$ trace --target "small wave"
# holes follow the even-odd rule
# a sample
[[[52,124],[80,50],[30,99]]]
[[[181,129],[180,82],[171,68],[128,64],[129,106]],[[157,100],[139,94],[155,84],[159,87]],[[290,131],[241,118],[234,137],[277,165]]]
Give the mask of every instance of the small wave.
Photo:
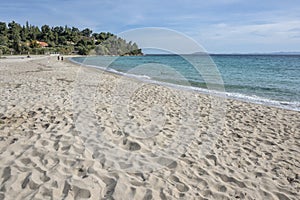
[[[165,85],[181,89],[199,92],[199,93],[211,95],[220,97],[224,98],[228,98],[242,101],[252,103],[264,105],[281,108],[285,109],[290,110],[300,111],[300,102],[296,101],[291,102],[283,101],[278,101],[261,97],[260,97],[253,95],[252,96],[239,93],[237,93],[222,91],[208,90],[210,89],[196,87],[192,86],[187,86],[177,85],[170,83],[162,83],[162,85]]]
[[[279,101],[261,97],[259,97],[255,95],[249,96],[251,95],[246,95],[238,93],[230,93],[226,92],[226,97],[233,98],[231,99],[236,99],[248,102],[259,104],[276,107],[282,108],[290,110],[300,111],[300,102],[295,101],[291,102],[283,101]]]
[[[152,78],[146,75],[144,75],[132,74],[119,71],[112,68],[98,66],[96,65],[91,65],[85,64],[79,61],[77,61],[72,58],[70,58],[70,61],[80,65],[83,65],[89,67],[100,69],[104,71],[110,72],[116,74],[125,76],[139,79],[150,79]]]

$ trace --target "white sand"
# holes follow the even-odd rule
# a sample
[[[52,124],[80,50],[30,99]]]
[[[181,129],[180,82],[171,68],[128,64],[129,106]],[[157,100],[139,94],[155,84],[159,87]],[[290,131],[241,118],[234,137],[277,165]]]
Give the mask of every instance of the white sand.
[[[102,72],[95,69],[85,68],[66,62],[57,61],[55,57],[25,59],[0,59],[0,199],[222,199],[300,199],[300,112],[286,110],[213,97],[146,83]]]

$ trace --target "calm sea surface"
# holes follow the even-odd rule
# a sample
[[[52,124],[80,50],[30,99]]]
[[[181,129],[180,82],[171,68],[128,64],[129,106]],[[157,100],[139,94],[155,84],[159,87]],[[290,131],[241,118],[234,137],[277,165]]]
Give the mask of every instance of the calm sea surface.
[[[295,110],[300,110],[300,56],[296,55],[215,55],[208,56],[198,55],[179,56],[177,55],[149,55],[145,56],[132,56],[116,57],[108,56],[80,57],[72,58],[73,61],[87,65],[130,76],[134,76],[141,79],[157,81],[163,84],[165,82],[177,85],[182,85],[186,88],[209,92],[213,90],[219,95],[243,100],[258,103],[282,107]],[[212,85],[218,87],[209,87]]]

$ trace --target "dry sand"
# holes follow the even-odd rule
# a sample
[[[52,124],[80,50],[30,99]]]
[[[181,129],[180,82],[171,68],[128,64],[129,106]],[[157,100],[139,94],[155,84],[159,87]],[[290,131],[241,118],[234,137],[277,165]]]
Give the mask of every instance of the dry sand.
[[[149,84],[90,68],[84,68],[68,62],[57,61],[55,57],[37,58],[27,59],[0,59],[0,199],[300,199],[300,112],[286,110],[232,100],[223,99],[153,84]]]

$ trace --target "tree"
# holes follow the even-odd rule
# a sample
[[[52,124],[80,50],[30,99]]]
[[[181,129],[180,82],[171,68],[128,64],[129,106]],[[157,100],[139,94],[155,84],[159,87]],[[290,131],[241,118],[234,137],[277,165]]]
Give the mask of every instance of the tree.
[[[81,45],[77,47],[78,53],[81,55],[88,55],[89,53],[89,49],[85,46],[83,46]]]
[[[49,41],[53,40],[53,34],[49,26],[47,25],[43,25],[41,28],[41,40],[48,42],[51,42]]]
[[[0,45],[7,46],[8,40],[7,34],[8,30],[5,22],[0,22]]]
[[[8,46],[8,38],[6,36],[0,35],[0,45],[7,46]]]
[[[66,45],[67,44],[67,40],[65,36],[63,35],[62,35],[58,37],[58,43],[62,45]]]
[[[82,35],[86,37],[90,37],[91,33],[92,35],[92,30],[91,30],[87,28],[81,31]]]
[[[38,54],[39,53],[44,53],[54,51],[66,54],[72,53],[74,49],[80,53],[78,54],[86,55],[90,52],[95,52],[100,55],[138,55],[143,53],[141,51],[135,43],[129,42],[111,33],[107,32],[93,33],[93,31],[87,28],[80,30],[75,27],[61,26],[51,27],[46,24],[41,27],[31,25],[27,21],[25,27],[13,21],[7,24],[4,22],[0,22],[0,49],[3,54],[10,53],[25,53],[29,52]],[[40,45],[39,41],[45,42],[49,43],[47,47]]]
[[[15,53],[20,53],[21,51],[21,46],[20,42],[21,40],[20,36],[21,26],[13,21],[14,22],[12,22],[8,24],[10,36],[9,39],[12,41],[10,46],[17,52]]]
[[[30,40],[35,40],[39,39],[41,33],[39,27],[34,26],[30,26],[29,31],[29,36]]]
[[[2,55],[5,54],[9,54],[10,53],[10,49],[6,46],[1,46],[0,44],[0,50],[2,51]]]
[[[0,22],[0,35],[4,35],[7,34],[7,27],[5,22]]]
[[[72,27],[71,32],[71,37],[70,39],[73,43],[77,43],[80,39],[80,32],[78,28]]]
[[[108,55],[109,53],[108,49],[104,46],[103,45],[99,45],[97,46],[96,46],[95,50],[97,55]]]

